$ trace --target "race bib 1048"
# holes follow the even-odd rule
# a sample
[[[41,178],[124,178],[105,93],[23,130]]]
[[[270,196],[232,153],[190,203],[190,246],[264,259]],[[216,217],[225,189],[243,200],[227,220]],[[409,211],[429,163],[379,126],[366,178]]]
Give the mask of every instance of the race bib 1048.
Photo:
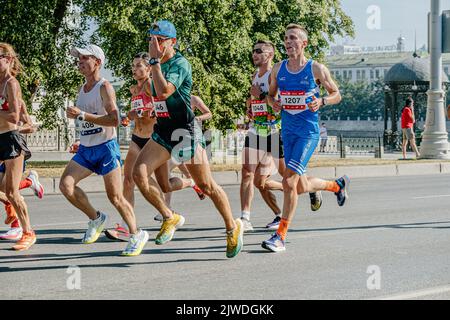
[[[251,100],[251,102],[252,112],[253,116],[264,116],[268,115],[268,111],[266,102],[263,100]]]

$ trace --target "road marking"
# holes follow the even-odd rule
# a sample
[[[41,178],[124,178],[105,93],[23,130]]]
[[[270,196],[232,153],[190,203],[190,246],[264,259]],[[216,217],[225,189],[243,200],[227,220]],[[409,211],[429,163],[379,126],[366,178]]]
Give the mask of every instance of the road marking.
[[[61,223],[46,224],[34,225],[34,227],[42,227],[57,226],[72,225],[76,225],[85,224],[88,222],[86,221],[79,221],[77,222]]]
[[[400,300],[413,299],[426,296],[439,294],[443,293],[450,292],[450,285],[445,285],[447,286],[443,286],[435,287],[407,292],[398,294],[381,297],[374,298],[374,300]]]
[[[435,198],[446,197],[450,197],[450,195],[430,195],[430,196],[414,197],[411,199],[428,199]]]

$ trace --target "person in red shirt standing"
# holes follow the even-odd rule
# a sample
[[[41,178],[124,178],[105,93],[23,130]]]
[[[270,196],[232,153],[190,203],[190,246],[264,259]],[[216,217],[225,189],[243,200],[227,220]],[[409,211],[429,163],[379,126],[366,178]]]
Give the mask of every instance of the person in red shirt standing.
[[[411,147],[416,154],[416,158],[420,157],[420,154],[416,145],[414,132],[413,127],[415,122],[414,111],[414,100],[409,96],[406,100],[406,104],[402,111],[401,120],[401,124],[403,135],[402,147],[403,159],[406,159],[406,148],[409,140]]]

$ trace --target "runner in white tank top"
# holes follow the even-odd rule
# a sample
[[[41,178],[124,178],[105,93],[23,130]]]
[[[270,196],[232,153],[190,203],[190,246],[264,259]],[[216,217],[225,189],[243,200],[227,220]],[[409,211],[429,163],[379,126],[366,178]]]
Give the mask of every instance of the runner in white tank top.
[[[259,41],[254,45],[252,57],[254,65],[258,68],[253,76],[252,85],[250,92],[251,97],[247,101],[247,115],[251,119],[249,129],[245,141],[245,145],[242,154],[242,177],[240,190],[241,208],[241,218],[244,228],[244,232],[253,231],[253,227],[250,221],[251,212],[251,208],[254,192],[254,185],[258,188],[264,200],[274,213],[275,217],[274,221],[266,225],[268,229],[280,219],[281,211],[272,190],[278,190],[282,191],[282,185],[279,181],[269,180],[270,175],[277,172],[277,167],[282,176],[284,168],[282,145],[279,132],[279,116],[276,120],[276,115],[268,109],[264,99],[269,89],[269,80],[274,54],[274,45],[269,41]],[[274,123],[268,126],[269,121]]]
[[[80,127],[80,144],[86,147],[90,147],[99,145],[117,138],[116,127],[98,125],[87,121],[79,121]],[[104,84],[106,80],[102,77],[89,92],[86,92],[86,82],[82,87],[79,92],[76,106],[83,112],[101,116],[108,115],[103,105],[103,101],[100,93],[100,89]]]
[[[128,226],[131,236],[127,246],[121,255],[132,256],[140,254],[149,237],[147,232],[137,229],[133,208],[123,195],[122,191],[123,187],[120,163],[120,151],[116,139],[115,127],[119,126],[119,116],[115,98],[115,93],[110,83],[100,77],[100,69],[105,59],[102,49],[94,45],[90,45],[85,48],[73,48],[71,54],[79,59],[78,65],[80,73],[85,77],[86,82],[81,89],[77,102],[77,106],[67,108],[67,117],[81,121],[80,132],[81,136],[79,147],[73,147],[72,150],[77,150],[75,155],[67,166],[60,180],[60,190],[68,200],[90,218],[89,225],[82,242],[88,244],[96,241],[104,229],[107,218],[106,214],[96,210],[89,202],[87,195],[77,186],[78,182],[95,172],[103,177],[107,195],[113,205],[118,211]]]

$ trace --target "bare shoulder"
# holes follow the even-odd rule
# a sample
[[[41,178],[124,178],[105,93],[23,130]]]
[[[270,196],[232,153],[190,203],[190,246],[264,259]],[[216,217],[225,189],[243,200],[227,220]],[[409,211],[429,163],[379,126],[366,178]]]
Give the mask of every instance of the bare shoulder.
[[[271,74],[276,74],[279,70],[281,66],[282,62],[282,61],[276,63],[275,64],[272,69]]]
[[[114,89],[110,82],[107,80],[105,80],[102,84],[100,88],[101,92],[105,94],[109,93],[107,94],[115,93]]]
[[[200,101],[200,97],[193,95],[191,95],[191,105],[198,106],[198,105]]]
[[[313,64],[313,70],[314,74],[319,75],[319,74],[322,75],[327,73],[328,72],[328,68],[323,64],[320,63],[316,61],[314,61]]]

